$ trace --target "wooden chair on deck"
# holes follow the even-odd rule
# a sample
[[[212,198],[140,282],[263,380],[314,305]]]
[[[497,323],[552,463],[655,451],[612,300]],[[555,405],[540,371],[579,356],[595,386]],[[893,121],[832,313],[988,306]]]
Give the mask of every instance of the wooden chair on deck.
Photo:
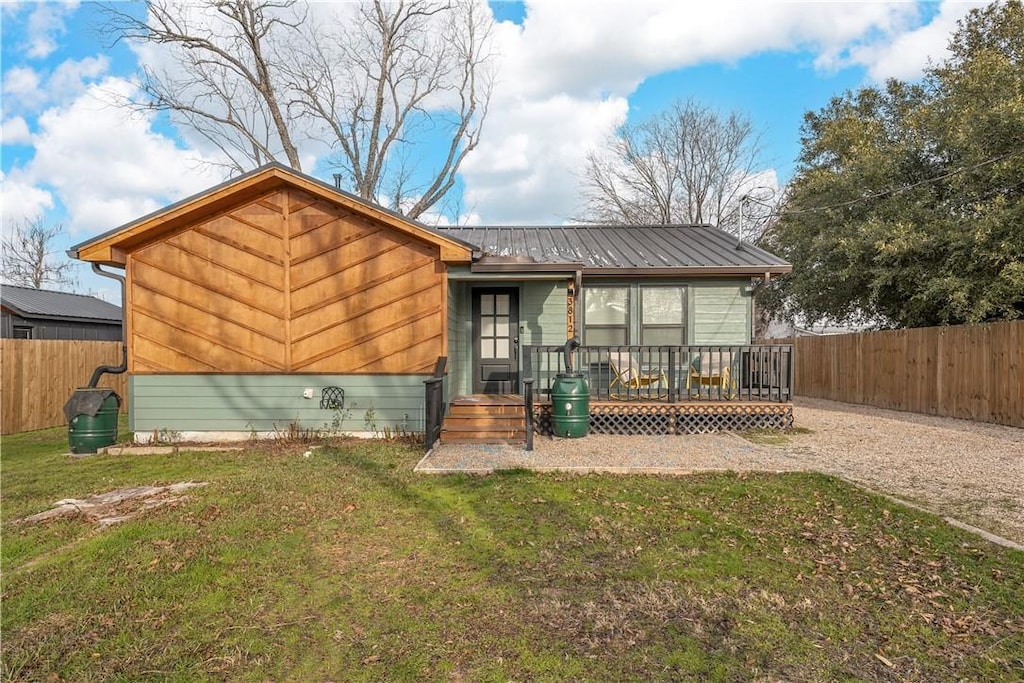
[[[706,397],[711,398],[713,388],[718,386],[718,396],[730,400],[736,398],[738,394],[738,386],[731,367],[732,355],[719,352],[703,352],[691,364],[687,377],[687,394],[692,397],[702,398],[702,388],[707,387]],[[696,396],[693,395],[696,388]]]
[[[658,385],[657,399],[667,397],[668,380],[663,369],[659,368],[658,374],[650,374],[641,372],[639,365],[630,352],[621,352],[609,351],[609,365],[613,376],[609,384],[609,395],[616,399],[638,399],[651,396],[651,385]],[[620,392],[624,390],[626,395],[622,397],[621,393],[617,393],[616,388]]]

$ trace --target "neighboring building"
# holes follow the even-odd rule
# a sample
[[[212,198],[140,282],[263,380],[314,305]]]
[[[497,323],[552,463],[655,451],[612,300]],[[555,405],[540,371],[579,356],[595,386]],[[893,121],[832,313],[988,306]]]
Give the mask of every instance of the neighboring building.
[[[774,318],[768,322],[765,329],[764,338],[766,340],[791,338],[801,336],[825,336],[869,331],[879,328],[879,324],[870,322],[837,324],[820,321],[811,324],[801,318],[790,321]]]
[[[471,394],[518,394],[522,391],[523,346],[559,345],[575,335],[586,345],[674,346],[671,397],[683,390],[688,345],[713,345],[750,364],[752,283],[791,270],[783,260],[708,226],[628,227],[518,227],[433,229],[283,166],[273,163],[87,241],[68,251],[73,258],[126,270],[130,426],[138,436],[166,429],[197,438],[275,432],[294,423],[308,428],[330,424],[345,431],[362,432],[375,426],[416,431],[424,429],[424,386],[439,357],[447,357],[446,395],[453,400]],[[777,401],[789,402],[788,388],[776,392]]]
[[[0,334],[3,338],[78,340],[120,340],[122,336],[122,308],[90,296],[4,284],[0,288],[0,312],[2,319]]]

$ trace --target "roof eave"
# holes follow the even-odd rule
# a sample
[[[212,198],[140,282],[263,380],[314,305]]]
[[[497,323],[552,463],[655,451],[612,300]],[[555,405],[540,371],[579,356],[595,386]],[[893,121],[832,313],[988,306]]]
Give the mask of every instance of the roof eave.
[[[474,262],[471,267],[471,272],[488,273],[514,273],[518,272],[529,273],[543,272],[548,273],[560,273],[573,274],[584,269],[583,264],[563,262],[562,263],[550,262],[526,263],[484,263]]]
[[[43,320],[59,322],[82,322],[115,325],[123,325],[123,319],[70,316],[33,312],[26,312],[6,304],[2,306],[13,314],[20,318],[28,320]]]
[[[788,264],[773,264],[753,266],[697,266],[675,267],[584,267],[583,276],[598,277],[660,277],[741,276],[745,277],[771,275],[782,275],[792,271],[792,266]]]

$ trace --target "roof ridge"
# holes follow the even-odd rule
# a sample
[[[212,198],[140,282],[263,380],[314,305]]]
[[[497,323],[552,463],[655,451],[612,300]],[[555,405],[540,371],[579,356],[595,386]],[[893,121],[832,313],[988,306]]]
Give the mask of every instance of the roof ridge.
[[[50,294],[55,294],[82,297],[104,301],[93,295],[74,292],[67,292],[59,290],[47,289],[7,283],[0,283],[0,287],[5,288],[12,288],[35,292],[42,292]]]

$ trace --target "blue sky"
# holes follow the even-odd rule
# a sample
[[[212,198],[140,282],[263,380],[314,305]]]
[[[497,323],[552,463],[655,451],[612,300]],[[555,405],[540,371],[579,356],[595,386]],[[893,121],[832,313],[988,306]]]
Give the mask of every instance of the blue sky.
[[[978,4],[962,2],[691,2],[680,0],[540,0],[523,3],[492,2],[498,79],[482,143],[464,165],[460,180],[462,221],[489,223],[561,223],[577,208],[577,173],[584,156],[625,121],[637,121],[665,109],[673,100],[691,98],[704,105],[747,113],[763,133],[765,184],[783,185],[793,174],[803,113],[823,107],[833,95],[892,77],[916,80],[929,60],[941,60],[957,20]],[[104,17],[93,3],[3,3],[0,8],[2,26],[3,228],[33,215],[64,226],[60,250],[219,182],[223,173],[203,163],[216,157],[214,151],[187,140],[165,118],[130,116],[110,102],[136,95],[132,85],[140,65],[139,53],[123,43],[112,47],[99,31]],[[79,268],[80,290],[112,295],[107,283]],[[119,3],[118,8],[142,12],[141,4]]]

